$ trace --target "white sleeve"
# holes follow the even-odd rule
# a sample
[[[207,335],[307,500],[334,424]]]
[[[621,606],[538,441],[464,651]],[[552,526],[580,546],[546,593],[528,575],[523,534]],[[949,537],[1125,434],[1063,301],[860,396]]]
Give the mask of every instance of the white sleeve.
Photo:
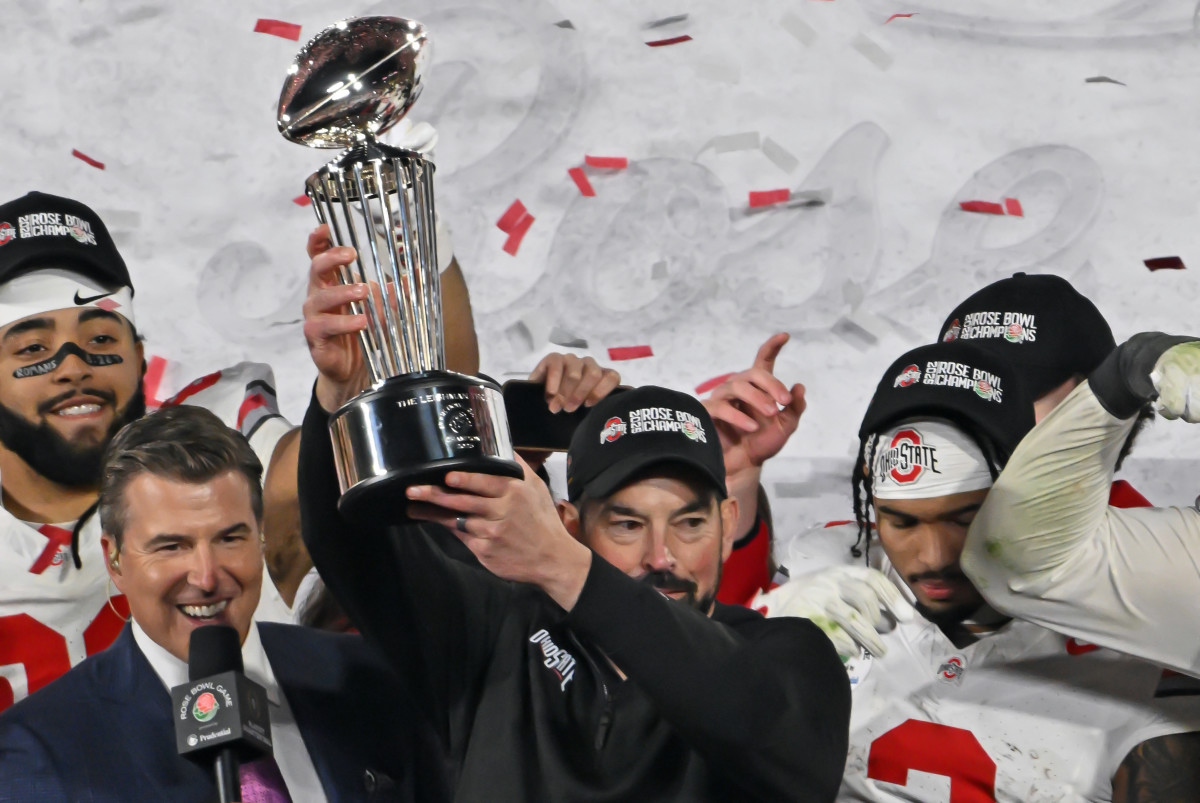
[[[231,367],[209,374],[194,381],[164,403],[164,407],[185,404],[203,407],[214,413],[230,427],[236,429],[246,437],[262,464],[265,471],[269,465],[276,446],[281,438],[295,427],[279,411],[272,369],[267,364],[243,362]]]
[[[1015,451],[972,523],[962,557],[962,567],[991,605],[1002,612],[1072,636],[1200,677],[1200,617],[1194,604],[1200,597],[1200,514],[1193,508],[1112,508],[1106,505],[1116,457],[1134,422],[1113,417],[1101,406],[1086,381],[1027,435]]]

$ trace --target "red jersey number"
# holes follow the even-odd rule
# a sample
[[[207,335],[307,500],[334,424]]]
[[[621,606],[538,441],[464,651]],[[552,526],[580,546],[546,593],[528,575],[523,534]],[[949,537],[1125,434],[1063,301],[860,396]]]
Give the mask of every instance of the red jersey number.
[[[71,665],[65,638],[59,633],[26,614],[22,613],[0,618],[0,666],[21,664],[25,670],[29,695],[68,671]],[[119,611],[120,616],[105,602],[84,632],[86,654],[91,655],[104,649],[114,641],[124,624],[123,617],[128,615],[128,605],[123,595],[112,597],[112,604]],[[0,712],[15,703],[14,689],[6,677],[0,676]]]
[[[872,743],[868,757],[867,776],[875,780],[906,786],[910,769],[947,777],[951,780],[949,803],[994,803],[996,765],[971,732],[964,729],[914,719],[910,719],[881,736]]]

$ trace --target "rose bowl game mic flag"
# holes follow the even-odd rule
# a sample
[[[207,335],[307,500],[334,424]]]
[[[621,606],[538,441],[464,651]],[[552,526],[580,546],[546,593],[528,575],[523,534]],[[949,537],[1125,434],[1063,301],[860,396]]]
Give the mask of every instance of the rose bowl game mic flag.
[[[200,764],[214,766],[221,802],[240,799],[238,780],[238,764],[272,752],[268,702],[265,689],[244,675],[240,641],[236,629],[223,625],[206,625],[191,632],[189,648],[189,682],[171,689],[172,709],[179,754]]]

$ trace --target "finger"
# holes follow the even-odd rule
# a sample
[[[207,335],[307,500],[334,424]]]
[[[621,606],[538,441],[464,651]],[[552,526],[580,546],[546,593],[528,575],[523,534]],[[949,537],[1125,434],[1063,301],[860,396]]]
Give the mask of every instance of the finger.
[[[444,481],[446,487],[460,492],[486,498],[498,498],[504,496],[510,489],[513,483],[522,481],[509,477],[480,473],[453,471],[447,474]],[[527,472],[523,479],[527,479],[529,475]],[[521,464],[528,470],[522,460]]]
[[[584,404],[589,407],[594,405],[611,394],[614,389],[620,384],[620,377],[619,373],[611,369],[605,369],[602,378],[593,388],[586,398]]]
[[[860,618],[855,618],[843,626],[850,637],[875,657],[882,657],[887,653],[887,648],[880,637],[876,630]]]
[[[457,492],[438,485],[420,485],[408,487],[405,492],[407,498],[411,501],[435,506],[442,509],[443,514],[447,511],[454,511],[455,515],[462,514],[487,518],[492,511],[493,504],[489,498],[474,494]]]
[[[907,601],[898,587],[884,573],[871,569],[867,577],[867,581],[874,590],[883,608],[889,612],[899,621],[906,622],[911,621],[915,613],[912,605]]]
[[[306,340],[311,343],[317,343],[335,338],[344,335],[352,335],[367,328],[368,322],[367,315],[331,315],[327,314],[308,318],[304,321],[303,330]]]
[[[737,430],[749,433],[757,432],[760,428],[759,424],[752,417],[741,411],[728,402],[713,405],[710,400],[705,400],[704,405],[710,416],[718,423],[723,422]]]
[[[603,377],[603,371],[593,358],[589,357],[583,360],[581,364],[581,373],[578,379],[568,388],[559,392],[563,402],[563,410],[567,412],[573,412],[581,406],[592,389]]]
[[[457,533],[456,523],[461,514],[431,504],[415,502],[406,505],[405,512],[408,517],[414,520],[439,524]]]
[[[547,371],[547,363],[551,356],[543,357],[531,372],[527,378],[527,381],[534,382],[541,382],[543,381]]]
[[[564,371],[564,363],[569,355],[556,354],[548,356],[543,362],[545,366],[544,373],[545,396],[548,406],[554,400],[558,393]],[[552,405],[551,411],[556,412]]]
[[[758,350],[754,362],[754,366],[764,368],[768,371],[773,372],[776,359],[782,348],[790,339],[790,335],[784,331],[770,336]]]
[[[730,390],[737,399],[761,415],[771,417],[778,414],[779,408],[776,402],[777,395],[764,389],[747,379],[740,379],[731,383]],[[791,398],[786,389],[781,383],[775,383],[786,398],[785,403]]]
[[[328,224],[321,224],[316,227],[308,236],[306,247],[307,255],[311,259],[333,247]]]
[[[551,412],[556,413],[567,408],[567,405],[583,380],[588,360],[595,364],[591,358],[580,359],[576,358],[565,363],[559,386],[556,394],[549,404]]]
[[[354,261],[356,252],[352,248],[342,247],[337,247],[328,250],[314,257],[310,265],[310,274],[309,279],[310,287],[323,287],[340,281],[339,272],[340,268]]]
[[[367,294],[367,286],[362,284],[343,285],[339,284],[311,291],[308,296],[303,306],[303,311],[306,317],[332,312],[346,312],[348,305],[354,302],[363,300]]]

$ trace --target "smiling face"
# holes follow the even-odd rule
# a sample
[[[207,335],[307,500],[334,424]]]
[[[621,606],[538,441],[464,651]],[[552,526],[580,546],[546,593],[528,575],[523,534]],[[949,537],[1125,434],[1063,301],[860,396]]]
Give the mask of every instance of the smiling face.
[[[232,469],[204,482],[178,481],[143,471],[125,485],[122,500],[125,513],[120,549],[109,533],[101,535],[111,578],[129,602],[132,617],[152,639],[186,663],[191,633],[197,627],[216,623],[234,626],[244,642],[261,590],[263,559],[260,524],[256,518],[247,477]]]
[[[64,485],[92,485],[97,481],[100,457],[110,438],[123,424],[142,415],[144,404],[140,387],[142,350],[127,319],[99,308],[69,309],[52,311],[22,319],[0,329],[0,442],[38,473]],[[64,353],[56,366],[24,371],[57,355],[65,343],[71,343],[111,364],[91,365],[76,353]]]
[[[989,489],[982,489],[926,499],[897,499],[875,500],[875,514],[880,542],[891,564],[915,595],[921,612],[934,622],[957,622],[967,618],[983,604],[983,598],[961,571],[959,562],[969,527]]]
[[[737,516],[737,500],[716,498],[703,486],[680,477],[650,476],[625,486],[607,498],[584,503],[584,517],[580,522],[578,508],[563,502],[561,510],[566,527],[598,555],[628,575],[654,587],[670,598],[687,602],[706,614],[710,613],[720,578],[722,564],[731,550]]]

